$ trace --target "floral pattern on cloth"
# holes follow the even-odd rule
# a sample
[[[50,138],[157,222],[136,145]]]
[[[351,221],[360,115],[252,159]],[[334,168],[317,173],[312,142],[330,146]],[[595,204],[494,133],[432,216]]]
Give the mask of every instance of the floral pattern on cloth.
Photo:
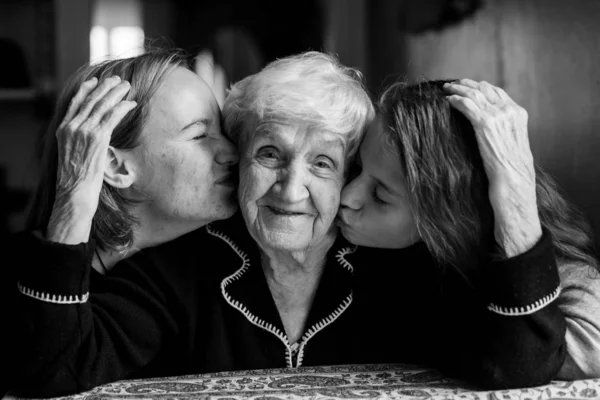
[[[344,399],[482,399],[490,400],[535,399],[587,399],[600,398],[600,379],[573,381],[555,381],[548,385],[530,388],[490,391],[479,391],[463,382],[447,378],[434,370],[401,364],[377,365],[360,365],[303,367],[295,369],[275,369],[221,372],[209,374],[121,381],[104,385],[84,393],[60,398],[64,400],[156,399],[215,400],[261,399],[268,400],[325,399],[329,400]],[[7,395],[3,400],[18,399]]]

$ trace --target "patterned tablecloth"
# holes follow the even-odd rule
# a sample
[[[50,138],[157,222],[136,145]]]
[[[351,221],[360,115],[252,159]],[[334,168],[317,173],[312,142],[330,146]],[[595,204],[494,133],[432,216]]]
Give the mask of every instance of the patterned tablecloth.
[[[218,399],[222,400],[249,399],[287,399],[477,399],[500,400],[523,399],[600,399],[600,379],[573,381],[556,381],[549,385],[534,388],[492,391],[477,391],[460,382],[443,377],[438,372],[407,365],[396,364],[392,365],[366,365],[311,367],[295,369],[283,369],[225,372],[200,375],[122,381],[101,386],[82,394],[61,398],[73,400],[128,399]],[[8,395],[5,400],[15,398]]]

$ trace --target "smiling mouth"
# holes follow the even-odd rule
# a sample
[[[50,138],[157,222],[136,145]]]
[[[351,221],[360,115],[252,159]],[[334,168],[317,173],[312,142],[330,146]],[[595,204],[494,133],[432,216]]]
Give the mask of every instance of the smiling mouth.
[[[266,206],[266,208],[270,210],[273,213],[278,215],[291,216],[298,216],[305,215],[305,213],[300,212],[296,212],[284,210],[276,207],[270,206]]]

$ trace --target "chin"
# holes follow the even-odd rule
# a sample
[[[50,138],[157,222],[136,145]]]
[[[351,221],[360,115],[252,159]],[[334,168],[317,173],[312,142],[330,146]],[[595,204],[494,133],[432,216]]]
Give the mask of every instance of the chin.
[[[233,216],[236,212],[238,208],[238,203],[232,202],[230,203],[220,204],[216,207],[210,210],[202,209],[204,210],[199,210],[193,215],[185,219],[200,222],[204,224],[216,221],[224,220],[229,218]]]
[[[262,238],[260,241],[260,247],[268,248],[279,251],[288,251],[290,252],[306,250],[310,245],[309,241],[303,240],[298,240],[298,235],[283,234],[272,232],[264,232],[258,236]]]
[[[238,209],[238,204],[233,201],[229,204],[228,204],[221,209],[218,217],[216,218],[219,220],[227,219],[231,217],[236,213]]]
[[[339,231],[345,239],[354,245],[363,246],[365,245],[363,241],[353,235],[352,235],[350,231],[342,227],[341,226]]]

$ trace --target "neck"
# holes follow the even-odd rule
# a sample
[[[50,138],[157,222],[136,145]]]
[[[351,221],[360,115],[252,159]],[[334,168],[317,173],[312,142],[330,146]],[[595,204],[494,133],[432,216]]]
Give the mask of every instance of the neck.
[[[288,280],[294,280],[301,276],[318,275],[325,264],[328,251],[333,245],[337,236],[337,230],[331,230],[321,240],[315,241],[317,244],[301,250],[282,250],[265,247],[261,249],[262,266],[267,276],[270,274],[279,282],[285,282]]]
[[[98,248],[94,255],[94,259],[92,263],[92,267],[96,270],[102,274],[106,274],[109,271],[120,261],[132,256],[141,249],[133,247],[132,248],[121,250],[112,249],[102,250]]]
[[[140,204],[138,208],[134,209],[134,214],[138,222],[137,226],[134,233],[134,247],[141,249],[156,246],[173,240],[181,236],[198,229],[213,221],[211,220],[171,219],[161,216],[150,210],[144,204]]]
[[[286,331],[289,341],[293,343],[300,339],[304,331],[307,318],[319,285],[320,280],[325,266],[327,253],[335,239],[335,235],[323,239],[318,247],[300,252],[266,251],[261,251],[262,260],[261,264],[271,293]]]
[[[134,228],[134,238],[132,247],[125,249],[112,249],[102,250],[98,249],[98,254],[94,254],[94,261],[92,265],[97,271],[103,274],[111,269],[120,261],[132,256],[139,251],[145,248],[152,247],[168,242],[199,228],[212,221],[195,221],[192,223],[186,221],[182,223],[154,217],[141,205],[133,210],[138,223]]]
[[[302,305],[308,305],[313,297],[321,277],[325,264],[325,257],[309,266],[299,265],[296,260],[288,259],[289,260],[274,259],[267,256],[263,253],[262,262],[262,267],[267,281],[273,295],[280,299],[285,306]]]
[[[306,328],[306,324],[324,267],[325,260],[309,269],[298,266],[267,259],[263,256],[262,266],[273,299],[290,343],[295,343],[301,338]]]

